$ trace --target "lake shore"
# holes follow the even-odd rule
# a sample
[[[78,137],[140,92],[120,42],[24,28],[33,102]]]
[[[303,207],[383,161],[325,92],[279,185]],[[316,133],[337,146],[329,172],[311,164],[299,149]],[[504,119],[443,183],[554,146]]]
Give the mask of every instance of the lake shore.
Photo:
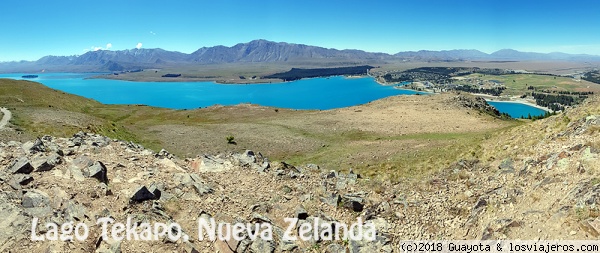
[[[487,101],[501,102],[514,103],[518,103],[533,107],[550,113],[555,112],[550,109],[546,107],[540,106],[535,103],[528,100],[515,97],[499,97],[487,94],[477,93],[469,93],[469,94],[483,98]],[[402,86],[397,86],[401,82],[395,83],[387,83],[383,82],[378,79],[373,77],[376,82],[381,85],[385,86],[389,86],[394,85],[394,89],[401,89],[406,90],[417,91],[419,90],[412,89],[406,85]],[[437,94],[434,91],[433,94]],[[423,91],[426,92],[428,91]]]

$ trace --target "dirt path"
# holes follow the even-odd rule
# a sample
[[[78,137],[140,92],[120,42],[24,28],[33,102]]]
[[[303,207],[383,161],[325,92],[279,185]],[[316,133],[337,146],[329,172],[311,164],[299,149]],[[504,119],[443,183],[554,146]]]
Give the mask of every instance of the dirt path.
[[[3,116],[1,120],[0,121],[0,130],[4,128],[8,123],[10,120],[12,116],[11,112],[8,109],[4,108],[0,108],[1,113],[2,111]]]

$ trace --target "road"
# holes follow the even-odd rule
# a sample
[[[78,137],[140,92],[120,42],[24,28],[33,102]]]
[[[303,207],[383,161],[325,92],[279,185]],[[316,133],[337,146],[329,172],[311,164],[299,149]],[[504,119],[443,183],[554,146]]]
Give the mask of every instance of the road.
[[[2,111],[3,116],[1,120],[0,121],[0,130],[4,128],[8,123],[10,120],[12,116],[11,112],[6,108],[0,108],[1,113]]]

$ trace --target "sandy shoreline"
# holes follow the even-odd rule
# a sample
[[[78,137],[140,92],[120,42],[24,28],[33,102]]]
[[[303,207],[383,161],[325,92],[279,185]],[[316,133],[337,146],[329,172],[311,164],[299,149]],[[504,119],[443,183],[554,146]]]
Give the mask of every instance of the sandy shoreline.
[[[537,105],[524,100],[509,100],[507,101],[503,100],[499,100],[487,98],[483,98],[487,101],[490,101],[504,103],[516,103],[523,104],[529,106],[534,107],[538,109],[543,110],[547,112],[554,112],[548,108]],[[477,94],[472,94],[477,96],[479,95]]]

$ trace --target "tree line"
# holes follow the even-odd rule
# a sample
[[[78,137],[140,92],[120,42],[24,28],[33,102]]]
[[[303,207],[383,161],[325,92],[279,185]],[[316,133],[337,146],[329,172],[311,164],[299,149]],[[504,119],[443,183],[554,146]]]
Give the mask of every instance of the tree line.
[[[487,89],[485,88],[481,88],[464,85],[465,86],[458,86],[454,88],[456,90],[463,91],[471,93],[475,93],[486,94],[496,96],[500,96],[502,92],[507,88],[505,87],[500,87]]]
[[[582,80],[583,79],[587,81],[596,83],[600,84],[600,73],[597,69],[596,71],[591,71],[586,73],[582,76]]]
[[[564,110],[565,106],[572,106],[578,102],[572,96],[566,95],[557,95],[538,93],[532,93],[532,95],[535,99],[537,105],[541,106],[546,107],[554,111]]]
[[[324,77],[340,75],[363,75],[367,74],[370,69],[374,68],[373,66],[366,65],[362,66],[347,67],[329,68],[321,68],[309,69],[293,68],[289,71],[265,76],[262,78],[275,79],[281,79],[285,81],[291,81],[298,80],[303,78]]]

